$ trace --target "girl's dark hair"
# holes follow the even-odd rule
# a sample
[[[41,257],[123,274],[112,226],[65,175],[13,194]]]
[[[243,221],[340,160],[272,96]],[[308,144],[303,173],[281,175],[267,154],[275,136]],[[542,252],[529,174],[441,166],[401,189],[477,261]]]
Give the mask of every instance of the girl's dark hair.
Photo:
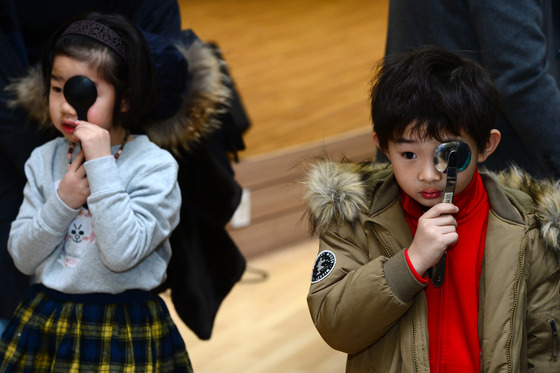
[[[46,95],[48,100],[53,63],[55,56],[63,55],[85,63],[97,70],[101,78],[114,85],[116,97],[112,123],[131,129],[139,129],[149,110],[155,105],[157,89],[153,63],[147,43],[142,34],[126,17],[119,15],[104,15],[97,13],[91,13],[72,20],[65,24],[54,33],[45,47],[41,60],[43,80]],[[71,33],[63,34],[68,26],[78,20],[88,20],[103,24],[119,35],[124,45],[124,58],[105,44],[88,36]],[[125,112],[121,112],[123,99],[128,107]]]
[[[371,101],[371,114],[374,130],[378,137],[381,150],[386,152],[389,141],[394,141],[404,133],[411,124],[410,130],[421,139],[434,138],[441,142],[446,135],[460,136],[463,132],[473,137],[479,150],[484,148],[495,122],[499,108],[499,95],[488,73],[477,63],[437,47],[428,47],[400,55],[386,57],[382,62],[374,79],[370,97]]]

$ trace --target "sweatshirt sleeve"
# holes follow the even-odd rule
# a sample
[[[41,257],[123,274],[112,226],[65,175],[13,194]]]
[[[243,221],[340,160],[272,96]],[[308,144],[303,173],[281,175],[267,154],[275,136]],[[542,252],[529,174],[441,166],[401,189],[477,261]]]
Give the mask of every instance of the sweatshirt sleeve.
[[[37,267],[52,254],[55,249],[63,242],[69,225],[74,218],[78,215],[79,211],[70,208],[60,199],[56,190],[45,196],[44,191],[51,188],[45,188],[41,183],[45,171],[39,153],[35,152],[25,166],[25,171],[28,181],[24,189],[24,199],[16,219],[12,224],[8,244],[8,249],[17,268],[26,275],[33,275]]]
[[[316,271],[319,267],[317,260],[308,297],[308,305],[315,325],[325,341],[333,348],[350,354],[358,352],[377,342],[409,309],[413,299],[408,295],[418,293],[425,285],[417,281],[408,267],[402,249],[394,258],[381,255],[374,258],[369,257],[366,239],[352,237],[353,233],[343,234],[330,232],[321,236],[319,253],[331,252],[334,264],[331,271],[316,282]],[[404,273],[407,277],[406,282],[401,279],[399,287],[407,290],[398,295],[392,288],[388,279],[398,277]],[[391,271],[390,275],[385,271]]]
[[[87,200],[92,217],[92,222],[102,261],[111,271],[120,272],[130,270],[155,250],[171,233],[178,223],[181,200],[177,177],[178,165],[170,155],[164,161],[151,163],[138,169],[138,173],[125,186],[119,175],[119,171],[113,156],[108,156],[85,162],[91,193]]]

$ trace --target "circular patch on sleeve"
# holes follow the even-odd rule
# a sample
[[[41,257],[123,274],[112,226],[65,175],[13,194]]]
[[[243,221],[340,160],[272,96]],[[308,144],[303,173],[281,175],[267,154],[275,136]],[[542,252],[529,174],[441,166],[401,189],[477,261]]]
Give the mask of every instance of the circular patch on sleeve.
[[[335,255],[330,251],[326,250],[319,253],[315,261],[312,274],[311,283],[316,283],[322,280],[328,276],[332,271],[335,267],[336,259]]]

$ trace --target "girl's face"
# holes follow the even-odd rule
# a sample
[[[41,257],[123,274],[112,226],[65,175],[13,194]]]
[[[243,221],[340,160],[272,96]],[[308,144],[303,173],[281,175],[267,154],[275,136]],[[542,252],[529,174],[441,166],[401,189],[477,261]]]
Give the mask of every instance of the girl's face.
[[[54,57],[49,93],[49,109],[51,118],[55,127],[71,142],[77,142],[78,140],[74,134],[77,124],[74,122],[78,119],[76,110],[66,101],[63,92],[63,88],[67,80],[77,75],[82,75],[88,77],[95,84],[97,91],[97,99],[87,112],[87,121],[103,128],[109,131],[112,145],[118,144],[122,139],[123,128],[113,126],[113,114],[115,102],[115,90],[112,84],[100,78],[96,69],[91,67],[85,63],[64,55],[59,55]]]

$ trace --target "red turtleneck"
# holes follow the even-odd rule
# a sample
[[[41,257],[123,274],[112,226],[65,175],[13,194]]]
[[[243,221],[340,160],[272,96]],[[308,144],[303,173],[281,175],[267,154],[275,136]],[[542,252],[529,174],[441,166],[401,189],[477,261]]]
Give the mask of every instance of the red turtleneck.
[[[478,336],[478,303],[479,283],[486,236],[489,206],[487,194],[478,171],[476,171],[470,184],[465,190],[455,196],[453,203],[460,208],[456,216],[459,240],[455,245],[448,247],[446,269],[442,287],[435,288],[430,281],[425,291],[428,305],[429,354],[431,372],[480,372],[480,348]],[[418,203],[401,191],[400,195],[407,221],[414,235],[416,233],[419,218],[424,212]],[[409,260],[408,262],[412,271],[417,275]]]

